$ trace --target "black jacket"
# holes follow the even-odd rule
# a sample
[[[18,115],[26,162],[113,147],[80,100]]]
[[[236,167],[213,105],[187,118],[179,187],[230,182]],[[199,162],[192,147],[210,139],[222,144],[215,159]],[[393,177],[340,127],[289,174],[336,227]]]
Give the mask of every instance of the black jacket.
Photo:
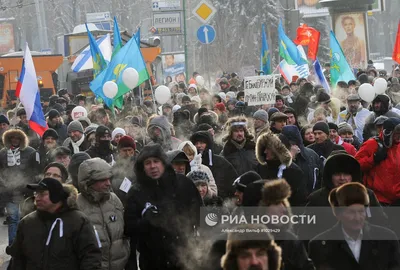
[[[165,172],[160,179],[156,180],[150,178],[145,175],[143,167],[143,163],[146,158],[152,156],[158,156],[166,163],[166,158],[164,153],[162,153],[161,148],[154,150],[158,145],[145,147],[143,152],[139,156],[135,166],[136,179],[133,181],[133,185],[127,197],[125,216],[125,234],[130,237],[132,250],[129,262],[126,269],[137,269],[135,246],[140,253],[139,264],[141,270],[166,269],[183,269],[180,261],[181,249],[185,247],[187,242],[194,233],[193,228],[199,226],[200,208],[202,202],[201,198],[193,182],[182,175],[176,175],[171,165],[166,165]],[[156,207],[145,211],[143,210],[150,204]]]
[[[330,141],[329,139],[324,142],[320,144],[314,143],[308,146],[307,147],[315,151],[319,156],[324,158],[327,159],[333,150],[334,151],[341,150],[345,150],[343,146],[334,144],[331,140]]]
[[[54,126],[49,123],[47,123],[49,128],[50,128],[54,129],[57,133],[59,137],[57,141],[58,146],[59,145],[63,145],[63,142],[68,138],[67,127],[65,124],[60,123]]]
[[[317,269],[330,269],[353,270],[400,269],[400,250],[396,235],[391,231],[383,227],[366,224],[363,229],[363,239],[362,241],[359,262],[356,261],[347,243],[344,239],[341,224],[337,223],[333,227],[311,240],[309,244],[309,256],[313,261]],[[392,240],[366,240],[375,235],[379,235],[386,239]],[[341,240],[329,240],[331,239],[343,239]]]
[[[255,144],[253,141],[247,140],[243,148],[239,150],[229,139],[225,144],[223,149],[222,156],[236,168],[237,173],[240,175],[244,174],[244,173],[255,169],[257,165],[257,160],[255,154]]]
[[[59,211],[54,214],[36,211],[28,215],[20,221],[18,228],[16,237],[12,245],[7,249],[7,253],[12,256],[11,270],[39,270],[48,269],[71,270],[101,270],[101,251],[98,245],[92,225],[87,217],[76,208],[76,199],[77,193],[76,189],[70,186],[70,196]],[[49,245],[45,244],[50,234]],[[60,220],[56,221],[57,218],[62,220],[62,227],[60,227]],[[58,235],[61,229],[63,233],[63,236]],[[53,230],[51,230],[53,224],[56,224]]]

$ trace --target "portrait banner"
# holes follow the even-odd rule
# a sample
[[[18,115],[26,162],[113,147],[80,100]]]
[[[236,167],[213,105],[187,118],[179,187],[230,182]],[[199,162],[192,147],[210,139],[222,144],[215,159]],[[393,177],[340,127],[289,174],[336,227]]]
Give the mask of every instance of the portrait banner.
[[[166,55],[162,55],[162,61],[164,80],[165,83],[176,82],[185,82],[186,80],[185,67],[185,55],[183,54],[164,54]]]
[[[367,67],[368,54],[366,14],[364,13],[345,13],[343,14],[337,14],[333,16],[334,24],[334,31],[337,39],[350,66],[357,69],[363,69]]]

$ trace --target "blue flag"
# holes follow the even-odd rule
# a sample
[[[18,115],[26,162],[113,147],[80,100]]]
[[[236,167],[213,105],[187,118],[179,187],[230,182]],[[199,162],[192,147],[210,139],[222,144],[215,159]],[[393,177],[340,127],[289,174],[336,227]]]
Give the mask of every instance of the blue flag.
[[[103,70],[107,68],[107,63],[104,58],[102,53],[95,39],[89,30],[87,24],[85,24],[86,26],[87,31],[89,40],[90,49],[92,57],[93,65],[93,71],[94,77],[95,77],[100,74]]]
[[[100,73],[90,84],[90,89],[94,92],[97,97],[101,97],[104,101],[107,106],[111,108],[114,104],[118,107],[121,107],[122,105],[115,102],[122,96],[131,90],[123,83],[122,78],[123,71],[127,68],[135,68],[139,75],[139,80],[137,86],[149,79],[149,76],[140,49],[137,44],[136,40],[133,36],[119,51],[112,59],[106,70]],[[112,99],[106,97],[103,92],[103,84],[108,81],[114,81],[118,86],[118,92],[114,98]]]
[[[141,32],[140,34],[140,30],[141,31],[139,27],[137,31],[134,36],[134,37],[140,49]]]
[[[314,72],[316,76],[316,83],[322,85],[328,94],[330,94],[330,87],[328,82],[324,74],[323,75],[323,71],[319,61],[317,57],[313,64],[313,66]]]
[[[265,29],[265,25],[263,23],[262,28],[262,43],[260,59],[260,70],[262,70],[263,71],[265,75],[271,74],[271,62],[270,53],[268,45],[267,40]]]
[[[116,17],[114,17],[114,29],[113,34],[114,32],[113,43],[113,52],[112,57],[114,57],[122,47],[122,39],[120,35],[120,31],[118,25]]]
[[[336,86],[338,81],[345,81],[347,84],[351,80],[356,80],[353,72],[343,52],[341,47],[334,34],[332,30],[330,33],[330,50],[331,66],[330,70],[331,76],[331,85]]]
[[[294,43],[285,33],[283,27],[282,22],[281,20],[278,27],[279,41],[279,52],[281,57],[284,58],[289,65],[301,65],[308,64],[307,60],[302,57],[300,52],[297,47]]]

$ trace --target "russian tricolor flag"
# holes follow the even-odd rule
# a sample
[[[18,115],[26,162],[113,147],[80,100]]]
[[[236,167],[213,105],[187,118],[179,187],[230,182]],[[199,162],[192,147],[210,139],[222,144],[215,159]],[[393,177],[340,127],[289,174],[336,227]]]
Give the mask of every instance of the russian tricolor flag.
[[[26,43],[26,47],[24,53],[24,57],[21,72],[17,86],[16,91],[16,95],[24,107],[30,127],[33,130],[41,136],[48,128],[42,109],[39,90],[36,73],[31,53],[29,49],[28,43]]]

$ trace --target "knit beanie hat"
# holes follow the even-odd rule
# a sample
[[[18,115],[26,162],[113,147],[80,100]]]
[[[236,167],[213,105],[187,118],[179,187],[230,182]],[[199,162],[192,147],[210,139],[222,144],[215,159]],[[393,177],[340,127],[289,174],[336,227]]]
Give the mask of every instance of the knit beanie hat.
[[[234,92],[230,91],[226,93],[227,94],[225,95],[230,97],[230,101],[232,99],[234,99],[236,98],[236,94]]]
[[[337,131],[338,131],[338,127],[335,123],[331,122],[328,123],[329,129],[333,129]]]
[[[56,141],[59,137],[59,136],[56,130],[55,130],[51,128],[47,129],[43,134],[42,138],[43,142],[46,138],[50,137],[53,137]]]
[[[111,134],[111,132],[109,128],[105,126],[101,125],[97,127],[96,132],[96,137],[102,137],[107,134]]]
[[[317,130],[321,131],[327,134],[328,136],[329,134],[329,127],[327,123],[325,122],[319,121],[321,122],[317,122],[313,127],[313,132]]]
[[[4,115],[2,115],[4,114],[0,115],[0,124],[5,123],[8,125],[10,125],[8,118]]]
[[[224,112],[226,111],[226,107],[225,107],[224,103],[220,102],[221,103],[216,103],[214,107],[214,108],[220,110],[218,111]]]
[[[338,134],[341,135],[347,133],[355,134],[354,133],[354,131],[351,125],[345,122],[343,122],[338,125]]]
[[[223,101],[227,100],[226,99],[226,94],[223,92],[219,92],[218,94],[222,100]]]
[[[55,118],[60,116],[60,115],[59,111],[58,111],[54,109],[53,109],[48,112],[48,116],[49,120],[51,120]]]
[[[68,168],[68,171],[72,179],[73,184],[78,190],[78,175],[79,167],[82,162],[91,158],[86,152],[80,152],[72,155]]]
[[[68,134],[74,131],[78,131],[83,134],[84,132],[82,124],[77,120],[72,121],[68,126],[67,129]]]
[[[199,170],[195,170],[193,171],[192,171],[187,174],[187,178],[188,178],[196,184],[203,183],[208,184],[210,180],[206,172]]]
[[[266,123],[268,123],[268,118],[269,120],[268,113],[266,111],[261,109],[261,110],[256,111],[253,115],[253,118],[256,120],[260,120]]]
[[[124,137],[126,134],[126,133],[124,129],[118,127],[114,129],[111,136],[112,136],[112,140],[114,140],[116,135],[118,134],[122,134]]]
[[[122,137],[121,137],[118,143],[118,149],[120,149],[126,147],[130,147],[136,150],[136,144],[133,138],[129,136],[124,136]]]
[[[268,119],[270,119],[273,114],[277,112],[279,112],[279,110],[277,108],[273,107],[272,107],[268,109]]]

